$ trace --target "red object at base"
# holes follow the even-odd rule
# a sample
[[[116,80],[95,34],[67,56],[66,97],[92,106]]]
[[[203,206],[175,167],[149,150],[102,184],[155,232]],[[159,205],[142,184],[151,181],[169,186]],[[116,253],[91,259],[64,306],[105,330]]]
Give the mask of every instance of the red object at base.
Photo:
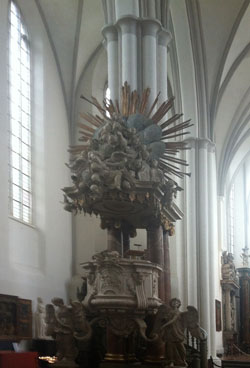
[[[38,353],[36,352],[25,352],[19,353],[7,351],[0,351],[0,368],[38,368]]]

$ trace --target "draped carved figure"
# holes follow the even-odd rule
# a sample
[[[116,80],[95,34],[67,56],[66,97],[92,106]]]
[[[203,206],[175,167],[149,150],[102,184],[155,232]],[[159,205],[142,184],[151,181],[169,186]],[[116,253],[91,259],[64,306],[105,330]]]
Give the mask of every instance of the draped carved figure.
[[[38,297],[37,300],[37,307],[35,313],[35,335],[37,339],[48,339],[48,335],[47,337],[45,331],[46,329],[45,317],[46,315],[45,310],[45,306],[41,297]]]
[[[185,337],[185,330],[188,329],[193,337],[202,339],[202,335],[200,329],[198,321],[198,312],[196,308],[192,306],[187,306],[187,311],[183,312],[178,311],[181,305],[180,299],[174,298],[170,300],[169,305],[164,304],[160,306],[156,315],[155,321],[153,329],[153,333],[158,333],[161,338],[166,344],[166,361],[167,365],[171,365],[183,367],[187,366],[186,359],[186,350],[184,345]]]
[[[50,335],[56,340],[57,350],[57,356],[58,360],[66,359],[67,360],[72,361],[76,358],[78,351],[76,347],[76,340],[86,341],[90,339],[92,330],[86,319],[83,305],[77,301],[73,302],[68,306],[64,304],[63,299],[59,298],[52,298],[52,304],[46,304],[46,335]]]

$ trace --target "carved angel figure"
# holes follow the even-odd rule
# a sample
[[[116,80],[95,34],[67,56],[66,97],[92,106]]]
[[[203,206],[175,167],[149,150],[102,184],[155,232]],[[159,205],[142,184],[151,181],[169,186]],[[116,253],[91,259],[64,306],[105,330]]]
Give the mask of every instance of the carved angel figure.
[[[164,304],[160,306],[156,315],[155,321],[153,329],[153,333],[158,333],[161,338],[166,344],[166,361],[167,365],[171,365],[183,367],[187,366],[186,359],[186,350],[184,345],[185,337],[185,330],[188,329],[193,337],[202,338],[198,321],[198,313],[197,309],[191,306],[187,306],[187,311],[183,312],[178,311],[181,305],[180,299],[174,298],[169,301],[169,306]]]
[[[223,280],[226,279],[232,280],[236,280],[237,276],[236,275],[236,271],[234,263],[234,258],[232,253],[227,253],[229,252],[225,251],[222,254],[222,276]]]
[[[75,343],[75,339],[84,340],[88,340],[91,336],[91,329],[85,317],[85,316],[82,304],[79,302],[72,302],[70,306],[65,306],[63,299],[59,298],[52,298],[52,304],[46,304],[46,322],[47,326],[46,330],[46,334],[52,336],[56,340],[57,348],[57,357],[59,361],[63,359],[73,361],[76,357],[78,352]]]

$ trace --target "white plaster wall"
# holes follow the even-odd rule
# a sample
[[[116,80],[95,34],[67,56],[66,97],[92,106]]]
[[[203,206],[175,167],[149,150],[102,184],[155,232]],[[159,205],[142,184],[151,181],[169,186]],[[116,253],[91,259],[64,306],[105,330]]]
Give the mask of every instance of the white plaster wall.
[[[7,62],[8,58],[7,49],[8,26],[7,22],[8,8],[8,0],[2,0],[0,15],[0,95],[1,100],[0,119],[0,173],[1,177],[0,192],[1,209],[0,222],[0,293],[15,295],[24,298],[32,299],[35,309],[37,296],[41,296],[48,303],[53,296],[66,297],[66,290],[65,286],[71,275],[72,254],[71,249],[71,215],[62,209],[62,195],[60,188],[69,184],[67,168],[63,164],[68,161],[67,147],[69,143],[68,125],[60,81],[53,54],[45,29],[34,1],[18,0],[17,2],[20,7],[30,35],[32,59],[32,90],[33,162],[34,226],[29,226],[8,217],[8,135],[9,125],[7,111],[8,107],[7,92]]]

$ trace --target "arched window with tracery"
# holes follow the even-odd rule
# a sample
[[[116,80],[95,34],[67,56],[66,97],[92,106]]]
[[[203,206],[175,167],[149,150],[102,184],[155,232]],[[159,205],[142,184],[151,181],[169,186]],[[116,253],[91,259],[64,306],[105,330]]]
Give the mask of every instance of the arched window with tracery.
[[[11,0],[9,10],[9,63],[8,67],[9,73],[9,106],[10,138],[9,181],[9,203],[10,215],[16,219],[28,224],[32,224],[32,203],[31,170],[31,88],[30,47],[29,39],[26,27],[20,9],[14,1]]]
[[[236,185],[232,184],[231,189],[229,195],[229,243],[230,251],[233,255],[234,253],[234,240],[235,242],[234,235],[234,209],[235,191],[235,186]]]

